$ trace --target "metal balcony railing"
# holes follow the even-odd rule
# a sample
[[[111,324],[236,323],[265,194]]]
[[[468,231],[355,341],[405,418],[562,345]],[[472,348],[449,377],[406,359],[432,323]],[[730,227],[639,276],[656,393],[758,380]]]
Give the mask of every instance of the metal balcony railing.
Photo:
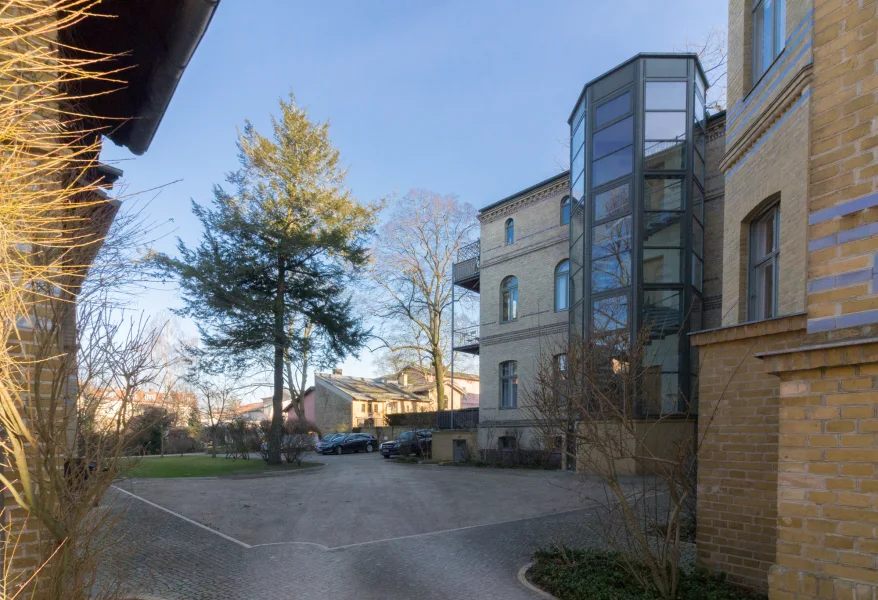
[[[478,240],[473,243],[469,244],[458,249],[457,261],[453,266],[453,280],[455,283],[473,278],[479,274],[480,240]]]
[[[453,337],[453,344],[455,348],[474,346],[478,346],[480,339],[480,326],[477,325],[472,326],[460,329],[455,329]]]

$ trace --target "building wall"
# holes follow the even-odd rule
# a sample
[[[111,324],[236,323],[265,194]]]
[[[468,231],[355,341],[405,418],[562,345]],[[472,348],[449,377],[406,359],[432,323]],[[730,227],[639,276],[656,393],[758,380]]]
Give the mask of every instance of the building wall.
[[[315,379],[314,422],[323,433],[335,431],[349,431],[352,426],[354,416],[353,409],[353,403],[347,398],[336,392],[331,388],[320,383],[320,379]]]
[[[756,355],[761,352],[798,346],[804,336],[806,318],[802,315],[698,333],[691,337],[693,344],[699,347],[702,367],[699,379],[699,412],[698,439],[702,440],[698,458],[697,561],[711,570],[718,569],[728,574],[730,581],[764,591],[767,587],[767,576],[775,555],[777,508],[778,414],[779,380],[765,371],[764,363]]]
[[[778,284],[778,315],[796,314],[805,311],[805,281],[807,273],[807,241],[808,149],[811,65],[811,14],[809,1],[787,1],[786,47],[777,60],[754,86],[751,81],[750,44],[751,2],[742,0],[731,0],[729,7],[729,63],[728,110],[726,120],[726,154],[720,165],[725,175],[724,245],[723,260],[723,325],[747,322],[749,223],[764,208],[779,200],[781,219],[780,256],[781,279]]]
[[[725,116],[718,115],[708,120],[708,132],[706,148],[706,169],[704,219],[704,247],[703,298],[704,304],[702,328],[707,329],[720,327],[722,318],[722,293],[723,279],[722,275],[724,230],[725,188],[724,176],[719,166],[724,156],[725,146]]]
[[[529,416],[523,406],[526,386],[541,357],[557,353],[567,339],[568,312],[554,312],[554,268],[569,255],[569,226],[560,223],[560,202],[569,191],[569,180],[564,178],[481,214],[480,301],[480,445],[495,448],[499,436],[520,434],[522,447],[529,448],[534,443],[532,432],[528,427]],[[517,360],[518,388],[518,409],[500,409],[499,364],[509,360]],[[511,274],[518,278],[518,320],[508,323],[500,323],[500,287],[502,280]],[[508,246],[504,244],[505,221],[511,217],[515,222],[515,242]]]

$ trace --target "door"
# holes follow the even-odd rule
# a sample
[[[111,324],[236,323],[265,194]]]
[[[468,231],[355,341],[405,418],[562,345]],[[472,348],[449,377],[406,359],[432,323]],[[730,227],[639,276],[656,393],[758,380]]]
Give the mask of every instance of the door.
[[[454,440],[453,453],[453,462],[466,462],[468,458],[468,452],[467,441],[458,439],[459,440]]]

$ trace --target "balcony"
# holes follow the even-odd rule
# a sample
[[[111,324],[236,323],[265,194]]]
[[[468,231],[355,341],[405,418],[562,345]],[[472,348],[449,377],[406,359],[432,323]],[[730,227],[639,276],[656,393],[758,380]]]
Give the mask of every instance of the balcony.
[[[480,325],[475,325],[466,328],[456,329],[453,333],[453,350],[474,355],[479,355],[480,339]]]
[[[452,272],[453,283],[460,286],[475,292],[479,292],[480,286],[479,270],[480,250],[480,242],[478,239],[476,242],[469,244],[458,249],[457,262],[453,263]]]

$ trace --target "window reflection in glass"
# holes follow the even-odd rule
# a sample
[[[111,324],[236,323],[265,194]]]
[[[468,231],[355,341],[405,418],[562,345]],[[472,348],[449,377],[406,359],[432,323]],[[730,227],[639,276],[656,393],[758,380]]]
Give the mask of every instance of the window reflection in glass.
[[[605,219],[623,215],[629,212],[630,208],[630,183],[627,182],[608,190],[595,195],[593,202],[594,212],[594,221],[600,221]]]
[[[604,333],[621,330],[626,328],[628,323],[628,296],[626,295],[613,296],[595,300],[592,304],[592,328],[595,333]]]
[[[643,283],[681,283],[681,249],[643,249]]]
[[[500,387],[501,391],[500,408],[513,408],[517,406],[517,387],[518,383],[517,372],[517,361],[508,361],[500,363]]]
[[[561,224],[566,225],[570,223],[570,197],[564,197],[561,202]]]
[[[681,82],[669,82],[651,81],[646,83],[645,109],[650,110],[686,110],[686,99],[687,101],[686,89],[687,85],[685,81]]]
[[[583,145],[585,128],[583,124],[584,120],[578,123],[572,135],[571,142],[571,148],[574,152],[578,152]]]
[[[683,210],[682,192],[683,188],[682,179],[674,178],[665,178],[651,177],[645,179],[645,194],[644,209],[648,211],[664,211]]]
[[[632,225],[632,217],[628,216],[593,227],[592,242],[592,258],[594,259],[613,254],[617,254],[630,251],[631,247]]]
[[[631,256],[629,251],[621,254],[611,256],[592,261],[591,270],[591,287],[592,293],[597,293],[614,289],[629,286],[631,279]]]
[[[596,108],[595,115],[595,127],[600,127],[605,124],[630,112],[631,108],[631,99],[630,92],[626,92],[615,98],[604,103]]]
[[[678,247],[682,246],[682,228],[681,223],[684,213],[678,212],[663,212],[659,213],[644,213],[644,230],[643,234],[644,246],[651,247]]]
[[[633,147],[630,146],[605,157],[593,163],[593,186],[597,187],[618,178],[631,173],[633,166]]]
[[[679,170],[684,168],[685,164],[685,146],[683,142],[669,141],[659,141],[651,142],[645,142],[644,155],[644,169],[651,170]]]
[[[568,309],[569,301],[569,274],[570,268],[569,261],[565,260],[558,264],[555,270],[555,311],[562,311]]]
[[[594,134],[592,139],[593,145],[593,158],[600,158],[633,143],[633,117],[629,117]]]
[[[645,139],[650,140],[681,140],[685,138],[686,124],[686,112],[647,112],[645,122]]]
[[[517,278],[513,276],[509,276],[502,281],[501,286],[501,322],[513,321],[517,319],[518,291]]]

